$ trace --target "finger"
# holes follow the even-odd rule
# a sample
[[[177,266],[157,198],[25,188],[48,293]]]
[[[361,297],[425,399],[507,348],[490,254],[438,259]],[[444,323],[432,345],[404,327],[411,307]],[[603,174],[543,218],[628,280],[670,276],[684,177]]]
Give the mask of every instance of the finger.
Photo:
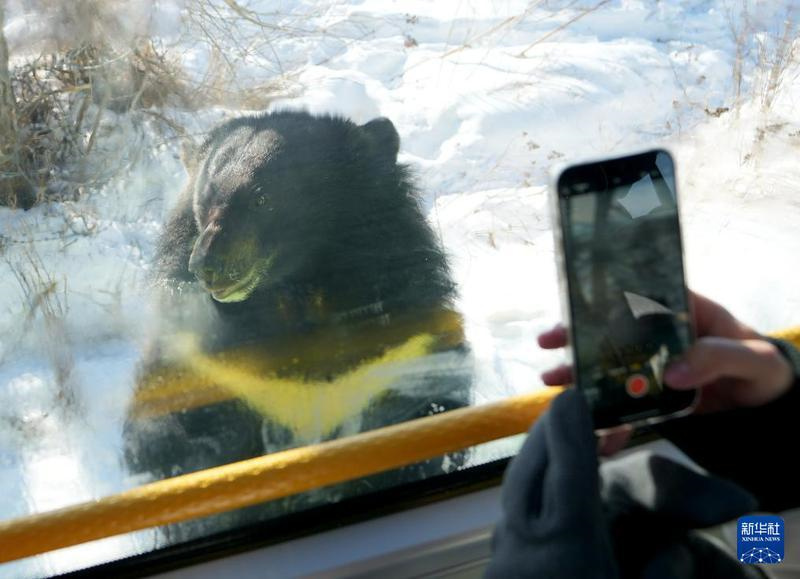
[[[540,346],[545,349],[554,349],[561,348],[567,345],[568,341],[568,334],[566,328],[560,323],[551,329],[544,332],[538,336],[538,342]]]
[[[598,445],[598,451],[600,455],[608,457],[614,455],[625,447],[633,434],[633,429],[630,425],[626,425],[620,428],[603,435],[599,438]]]
[[[704,337],[688,350],[682,360],[669,366],[665,373],[664,378],[668,385],[676,389],[688,389],[706,386],[724,378],[732,379],[730,396],[737,404],[745,406],[756,406],[773,400],[788,390],[792,381],[792,368],[773,344],[761,339],[737,340],[715,337]]]
[[[695,330],[698,336],[714,336],[743,339],[754,339],[759,337],[758,333],[734,317],[726,308],[714,301],[696,292],[690,290],[689,295],[692,305],[695,324]]]
[[[561,365],[557,367],[546,371],[541,374],[541,378],[544,384],[551,386],[559,386],[572,383],[573,379],[573,374],[572,367],[568,365]]]

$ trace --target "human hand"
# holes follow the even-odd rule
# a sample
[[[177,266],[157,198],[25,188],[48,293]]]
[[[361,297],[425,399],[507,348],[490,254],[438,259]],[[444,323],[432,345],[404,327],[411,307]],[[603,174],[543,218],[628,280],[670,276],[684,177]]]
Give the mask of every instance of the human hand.
[[[669,365],[664,376],[667,385],[676,389],[700,389],[700,399],[695,412],[707,412],[762,405],[776,399],[789,390],[793,380],[793,368],[777,348],[754,330],[736,318],[721,305],[695,292],[689,292],[697,340],[681,360]],[[569,339],[566,329],[560,324],[539,336],[539,346],[548,349],[564,347]],[[572,383],[572,369],[565,364],[542,373],[542,379],[547,386]]]
[[[753,329],[737,319],[721,305],[697,293],[690,292],[696,332],[698,339],[681,360],[670,365],[666,370],[664,378],[668,386],[678,390],[700,389],[700,399],[696,412],[706,412],[724,410],[740,407],[751,407],[763,405],[776,399],[788,391],[793,381],[794,373],[791,365],[778,348]]]

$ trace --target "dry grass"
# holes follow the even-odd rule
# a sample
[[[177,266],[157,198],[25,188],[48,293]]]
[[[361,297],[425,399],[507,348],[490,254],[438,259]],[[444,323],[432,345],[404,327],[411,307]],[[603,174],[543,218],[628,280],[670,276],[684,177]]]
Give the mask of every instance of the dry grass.
[[[35,336],[38,344],[50,365],[56,386],[56,396],[61,408],[74,409],[78,404],[77,395],[73,383],[73,372],[75,364],[70,339],[65,322],[69,309],[67,299],[68,294],[66,280],[60,282],[51,276],[34,246],[30,245],[22,252],[19,261],[6,261],[20,289],[25,316],[21,334],[30,333]],[[38,320],[44,325],[41,331],[30,332]]]
[[[771,107],[782,85],[797,79],[788,77],[793,63],[797,62],[800,39],[800,28],[797,21],[798,9],[790,5],[786,9],[785,18],[781,29],[773,32],[758,30],[748,9],[748,4],[743,1],[740,12],[735,16],[732,10],[728,12],[728,26],[736,48],[732,71],[734,96],[732,109],[738,113],[745,100],[754,99],[760,104],[763,112],[767,112]],[[743,94],[746,77],[752,68],[752,95]]]
[[[41,54],[13,67],[3,30],[5,22],[3,5],[0,1],[0,205],[27,209],[42,202],[74,199],[116,174],[105,159],[92,160],[103,139],[104,125],[115,125],[114,115],[138,115],[162,131],[181,138],[185,133],[179,113],[217,106],[233,109],[264,109],[277,94],[283,96],[299,90],[292,71],[285,70],[273,44],[288,36],[324,36],[328,33],[308,28],[302,14],[289,20],[255,12],[233,0],[224,3],[201,0],[186,3],[183,8],[184,39],[206,45],[209,51],[208,67],[200,79],[185,74],[179,55],[147,34],[147,1],[134,2],[139,10],[127,23],[127,3],[116,0],[77,0],[71,3],[34,0],[34,8],[51,22],[50,39],[31,41]],[[257,59],[270,81],[253,83],[253,58]],[[241,70],[248,70],[249,80],[240,79]]]
[[[291,17],[280,17],[276,14],[258,12],[234,0],[227,0],[223,3],[211,0],[196,0],[185,5],[184,16],[184,38],[206,45],[210,54],[209,63],[203,78],[195,86],[198,105],[255,110],[266,108],[274,98],[299,93],[302,89],[296,78],[297,72],[280,57],[277,45],[287,38],[319,39],[333,36],[332,32],[315,28],[306,22],[316,14],[298,14]],[[252,80],[255,61],[268,81],[259,83]],[[242,70],[249,70],[249,79],[242,78]]]
[[[789,73],[792,64],[796,62],[798,55],[798,45],[800,45],[800,31],[796,21],[791,13],[787,13],[783,28],[775,38],[763,36],[757,37],[758,49],[758,68],[760,80],[755,87],[763,109],[768,110],[772,105],[775,97],[779,90],[785,83],[795,81],[797,77],[789,78]]]
[[[179,70],[152,41],[142,40],[134,47],[120,54],[111,48],[85,44],[61,54],[42,55],[10,70],[7,79],[4,104],[0,107],[0,205],[25,208],[50,200],[76,199],[85,189],[102,184],[114,171],[95,171],[97,165],[89,162],[101,138],[104,120],[110,115],[173,106],[188,106],[191,92]]]

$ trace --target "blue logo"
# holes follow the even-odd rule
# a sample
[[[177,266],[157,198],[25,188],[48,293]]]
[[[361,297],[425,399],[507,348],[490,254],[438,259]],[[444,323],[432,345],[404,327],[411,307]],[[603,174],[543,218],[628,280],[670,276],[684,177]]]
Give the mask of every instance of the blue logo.
[[[739,518],[737,524],[737,556],[740,561],[747,564],[773,564],[782,563],[784,556],[784,521],[781,517],[773,515],[753,515]]]

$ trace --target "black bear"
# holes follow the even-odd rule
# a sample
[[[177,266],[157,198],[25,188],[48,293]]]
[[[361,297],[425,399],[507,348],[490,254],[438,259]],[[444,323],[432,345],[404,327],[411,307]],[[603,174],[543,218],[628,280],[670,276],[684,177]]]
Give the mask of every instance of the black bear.
[[[471,369],[461,318],[453,307],[455,288],[441,247],[420,210],[409,170],[397,162],[399,135],[391,122],[383,117],[360,126],[342,118],[297,112],[279,112],[231,119],[214,129],[197,152],[185,156],[190,181],[158,244],[154,273],[156,285],[163,291],[162,320],[154,346],[146,357],[125,428],[126,460],[130,470],[161,478],[348,434],[465,405],[470,401]],[[461,454],[361,480],[366,489],[429,475],[461,465]]]

